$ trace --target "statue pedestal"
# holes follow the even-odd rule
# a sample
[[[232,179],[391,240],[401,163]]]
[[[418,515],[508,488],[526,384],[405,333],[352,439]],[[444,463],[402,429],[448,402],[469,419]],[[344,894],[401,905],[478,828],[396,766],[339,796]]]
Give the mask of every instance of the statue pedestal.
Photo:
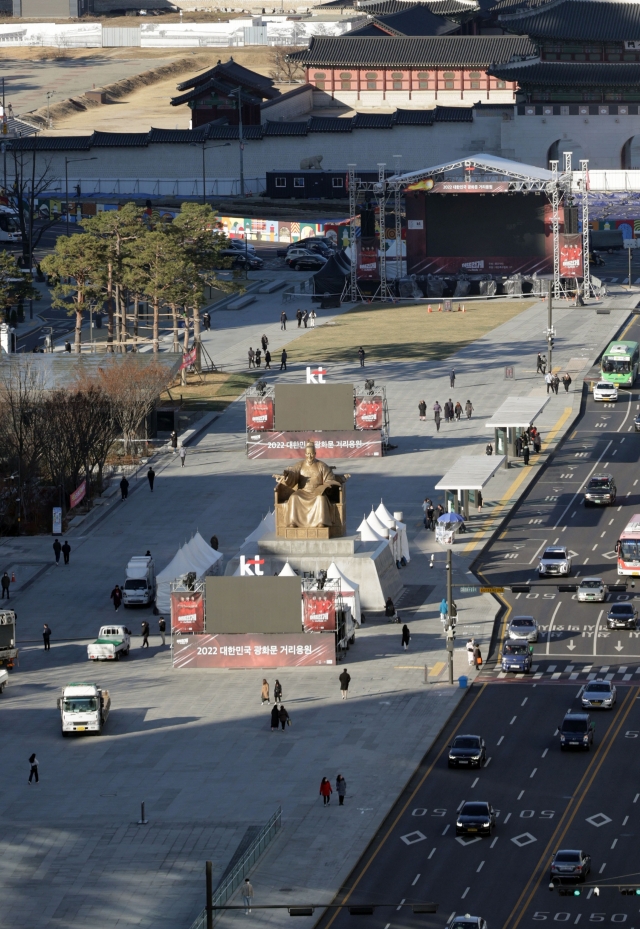
[[[349,536],[331,539],[285,539],[271,533],[262,537],[257,544],[257,550],[265,562],[262,568],[265,575],[279,574],[286,561],[301,575],[305,572],[316,573],[320,570],[326,570],[333,561],[348,579],[359,584],[360,601],[363,610],[384,610],[386,598],[390,596],[395,601],[402,590],[402,582],[387,542],[361,542],[357,536]],[[224,572],[228,575],[234,574],[239,564],[239,555],[231,559]],[[256,552],[255,544],[241,553],[249,556]]]

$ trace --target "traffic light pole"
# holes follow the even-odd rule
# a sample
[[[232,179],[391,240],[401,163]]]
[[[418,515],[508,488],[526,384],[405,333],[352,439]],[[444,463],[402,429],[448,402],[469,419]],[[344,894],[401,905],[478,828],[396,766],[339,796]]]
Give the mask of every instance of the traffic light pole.
[[[553,308],[552,304],[553,298],[553,287],[550,281],[548,296],[548,323],[547,330],[548,352],[548,372],[552,373],[553,334],[552,315]]]
[[[452,550],[450,546],[447,550],[447,562],[446,566],[447,574],[447,602],[448,612],[447,635],[448,670],[449,684],[453,684],[454,680],[453,667],[453,661],[455,637],[455,625],[454,608],[452,592]]]

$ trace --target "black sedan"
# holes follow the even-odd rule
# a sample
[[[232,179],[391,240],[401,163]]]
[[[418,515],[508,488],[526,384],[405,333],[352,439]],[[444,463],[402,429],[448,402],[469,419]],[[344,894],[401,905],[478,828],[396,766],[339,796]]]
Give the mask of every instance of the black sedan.
[[[467,801],[463,805],[458,814],[456,822],[456,836],[473,835],[485,835],[490,836],[495,826],[495,811],[488,802],[472,801]]]
[[[607,627],[610,629],[616,629],[620,628],[627,629],[636,629],[638,614],[631,602],[619,602],[613,604],[607,615]]]
[[[480,736],[474,735],[458,735],[449,747],[448,762],[448,767],[482,767],[486,759],[486,747],[484,741]]]
[[[558,850],[554,855],[551,863],[550,872],[550,881],[553,883],[562,883],[563,879],[581,882],[585,881],[591,869],[591,857],[582,850],[570,850]]]
[[[326,261],[322,256],[315,254],[310,254],[306,256],[299,256],[292,260],[289,265],[292,270],[318,270],[325,265]]]

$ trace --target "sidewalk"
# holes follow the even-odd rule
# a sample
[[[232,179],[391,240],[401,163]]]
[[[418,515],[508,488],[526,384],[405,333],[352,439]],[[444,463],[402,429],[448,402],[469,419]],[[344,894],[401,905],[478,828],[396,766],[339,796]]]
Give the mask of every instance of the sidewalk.
[[[142,651],[137,636],[128,662],[87,667],[84,640],[94,637],[100,625],[116,619],[109,595],[131,555],[150,549],[160,571],[194,530],[219,537],[221,550],[231,557],[272,504],[274,463],[245,459],[244,402],[237,400],[188,449],[185,469],[175,457],[165,458],[152,495],[143,474],[132,482],[128,501],[112,500],[107,518],[69,533],[72,563],[55,568],[50,537],[5,539],[0,546],[2,569],[17,573],[11,602],[20,616],[21,663],[2,699],[13,736],[5,760],[4,836],[0,841],[0,876],[6,921],[15,929],[25,929],[37,920],[42,929],[52,929],[63,919],[66,929],[113,929],[131,925],[187,929],[204,902],[204,859],[213,858],[216,884],[244,830],[267,821],[279,804],[283,806],[283,832],[252,874],[257,903],[330,900],[366,846],[432,741],[467,691],[446,684],[446,655],[438,611],[445,585],[444,552],[422,526],[421,502],[460,454],[483,453],[488,438],[483,424],[507,395],[528,395],[543,390],[533,368],[546,322],[546,306],[538,303],[442,363],[370,364],[363,373],[387,385],[394,451],[382,459],[349,460],[348,533],[382,497],[390,511],[403,510],[413,559],[401,575],[407,589],[399,608],[413,635],[408,653],[400,648],[400,628],[371,615],[344,662],[353,678],[348,702],[339,700],[338,668],[270,671],[269,682],[279,676],[293,724],[286,732],[270,732],[267,707],[259,706],[262,671],[174,672],[155,635],[150,649]],[[599,317],[593,309],[557,308],[555,362],[563,371],[574,358],[572,392],[551,398],[538,425],[550,447],[565,434],[578,410],[581,375],[625,321],[638,295],[610,298],[611,315]],[[63,684],[87,675],[109,687],[114,705],[105,736],[99,740],[60,740],[54,698]],[[300,333],[279,330],[278,292],[240,311],[220,315],[229,328],[207,333],[215,363],[241,365],[248,347],[265,331],[275,349]],[[515,499],[534,478],[540,463],[498,473],[485,492],[486,513],[471,520],[471,531],[454,548],[454,582],[475,581],[465,573]],[[459,611],[455,677],[468,670],[464,642],[473,634],[485,656],[498,604],[491,596],[456,595]],[[419,423],[417,404],[424,397],[429,407],[448,398],[473,401],[474,419],[436,428],[432,422]],[[348,787],[345,809],[321,810],[318,792],[321,776],[345,775]],[[28,794],[23,760],[36,749],[47,791]],[[330,367],[331,380],[361,380],[358,364]],[[136,630],[150,614],[119,611],[117,618]],[[148,831],[133,826],[141,799],[147,801]],[[42,652],[40,634],[44,621],[53,628],[52,651]],[[290,920],[285,909],[259,918],[273,926]],[[304,383],[304,363],[282,376],[289,383]],[[516,382],[504,382],[503,367],[516,364]],[[448,371],[457,371],[456,393],[449,390]],[[222,922],[245,923],[241,914],[224,916]],[[431,552],[437,552],[435,569],[428,567]]]

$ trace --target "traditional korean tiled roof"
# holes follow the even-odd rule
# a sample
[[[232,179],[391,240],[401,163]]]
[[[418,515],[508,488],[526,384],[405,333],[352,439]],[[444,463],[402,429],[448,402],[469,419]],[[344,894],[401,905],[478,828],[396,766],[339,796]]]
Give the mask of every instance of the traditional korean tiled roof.
[[[457,67],[486,68],[493,64],[509,61],[513,55],[524,56],[535,54],[535,45],[525,36],[390,37],[386,38],[351,37],[347,34],[339,37],[313,37],[308,49],[290,54],[290,58],[310,67],[343,67],[364,68],[369,67],[436,68]]]
[[[618,41],[640,40],[640,3],[627,0],[553,0],[534,10],[523,10],[499,16],[499,23],[510,32],[555,40]]]
[[[395,36],[430,36],[445,35],[460,29],[459,24],[440,16],[433,14],[427,5],[422,3],[418,3],[406,9],[392,14],[374,16],[371,21],[358,30],[351,30],[349,36],[360,35],[380,35],[385,34]]]
[[[522,62],[490,68],[488,73],[500,79],[517,82],[522,85],[531,84],[589,86],[609,85],[616,86],[627,86],[640,84],[640,63],[619,64],[615,63],[548,62],[536,59],[531,62]]]

